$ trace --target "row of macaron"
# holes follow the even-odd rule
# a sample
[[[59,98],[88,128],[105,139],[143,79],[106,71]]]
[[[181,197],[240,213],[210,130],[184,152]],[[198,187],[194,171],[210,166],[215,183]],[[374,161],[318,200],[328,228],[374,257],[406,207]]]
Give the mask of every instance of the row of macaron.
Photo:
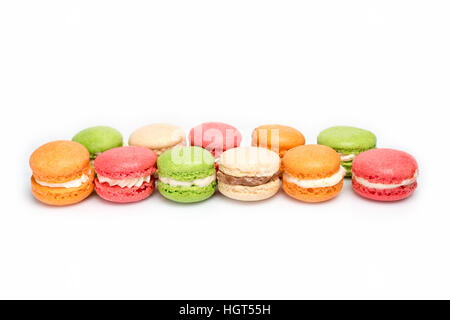
[[[77,203],[88,197],[94,190],[102,198],[109,201],[123,203],[143,200],[152,194],[156,186],[164,197],[173,201],[186,203],[204,201],[217,191],[230,198],[243,201],[258,201],[273,197],[282,188],[291,197],[306,202],[319,202],[329,200],[337,196],[343,187],[344,177],[352,177],[352,187],[357,194],[373,200],[392,201],[404,199],[411,195],[417,187],[418,166],[416,160],[409,154],[400,150],[376,148],[376,136],[368,130],[346,126],[336,126],[324,130],[319,134],[315,145],[305,145],[305,138],[298,129],[281,125],[266,125],[255,128],[252,134],[252,147],[240,147],[242,135],[234,126],[218,122],[208,122],[193,128],[188,134],[190,146],[186,146],[186,135],[180,127],[169,124],[153,124],[142,127],[132,133],[127,146],[123,146],[123,138],[120,132],[113,128],[104,126],[91,127],[77,133],[72,139],[55,141],[45,144],[34,151],[30,158],[32,194],[41,202],[52,205],[67,205]]]

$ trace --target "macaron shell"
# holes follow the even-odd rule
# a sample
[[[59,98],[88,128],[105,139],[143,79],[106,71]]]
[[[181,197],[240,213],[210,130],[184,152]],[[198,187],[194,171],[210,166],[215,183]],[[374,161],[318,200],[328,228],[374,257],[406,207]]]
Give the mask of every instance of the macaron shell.
[[[302,146],[299,146],[289,150],[282,159],[282,164],[283,170],[292,176],[299,179],[316,179],[328,177],[338,172],[340,168],[341,162],[338,153],[329,147],[321,145],[306,145]]]
[[[200,147],[176,147],[165,152],[157,159],[158,173],[159,177],[166,177],[181,181],[191,181],[207,177],[215,174],[214,158],[210,152]]]
[[[368,188],[360,184],[353,179],[352,184],[353,189],[356,193],[365,198],[378,201],[396,201],[404,199],[410,196],[414,191],[417,187],[417,181],[409,185],[391,189],[380,189]]]
[[[105,126],[95,126],[83,130],[77,133],[71,140],[81,144],[87,148],[89,152],[92,159],[96,158],[96,154],[101,153],[105,151],[114,148],[123,146],[123,138],[120,132],[113,128]]]
[[[184,131],[179,127],[171,124],[163,123],[158,123],[141,127],[132,133],[129,139],[129,146],[139,146],[148,148],[153,150],[157,150],[163,148],[169,148],[186,141],[186,136]]]
[[[231,125],[219,122],[208,122],[199,125],[191,129],[189,133],[190,146],[198,146],[204,148],[212,153],[215,158],[219,157],[224,151],[235,147],[239,147],[242,140],[242,136],[238,129]]]
[[[290,196],[296,199],[306,202],[321,202],[329,200],[336,197],[342,189],[343,185],[343,178],[339,183],[333,186],[328,187],[314,188],[302,188],[294,183],[289,183],[283,180],[282,186],[284,191]]]
[[[275,195],[279,191],[280,187],[280,180],[278,179],[265,184],[253,187],[237,185],[231,185],[220,182],[218,184],[218,189],[220,193],[227,197],[235,200],[246,201],[259,201],[267,199]]]
[[[274,151],[278,150],[280,157],[283,157],[286,152],[290,149],[297,146],[305,144],[305,139],[302,133],[296,129],[288,126],[273,124],[269,125],[263,125],[255,128],[252,134],[252,146],[258,146],[270,149]]]
[[[221,155],[218,162],[220,170],[226,174],[237,177],[248,176],[270,176],[278,172],[280,168],[280,159],[277,153],[262,147],[240,147],[228,150]]]
[[[324,130],[317,136],[317,143],[319,144],[328,146],[340,153],[347,154],[356,154],[376,147],[376,136],[371,132],[367,130],[348,126],[334,126]]]
[[[127,146],[125,147],[121,147],[108,150],[99,155],[96,159],[94,163],[97,174],[112,179],[120,180],[128,178],[148,176],[154,173],[157,170],[155,166],[157,157],[154,152],[144,147]]]
[[[41,181],[52,183],[61,183],[77,179],[90,170],[90,159],[88,150],[82,145],[76,142],[63,140],[58,141],[54,141],[43,145],[34,151],[30,157],[29,163],[35,178]]]
[[[31,183],[32,193],[36,199],[46,204],[57,206],[61,206],[74,204],[80,202],[89,196],[92,192],[94,188],[94,171],[90,170],[88,174],[89,178],[87,182],[76,188],[55,188],[43,186],[37,183],[33,175],[31,178]]]
[[[95,179],[95,188],[96,192],[102,199],[113,202],[120,203],[127,203],[140,201],[145,199],[150,196],[153,192],[155,187],[155,180],[153,176],[149,183],[145,182],[139,187],[134,187],[130,188],[126,187],[124,188],[117,186],[111,186],[107,183],[100,183],[98,179]]]
[[[390,149],[372,149],[362,153],[355,157],[352,168],[353,175],[367,180],[372,183],[395,184],[400,183],[405,180],[413,177],[418,168],[416,160],[409,154],[400,150]]]
[[[175,187],[168,184],[163,183],[159,181],[157,186],[160,193],[166,198],[173,201],[183,203],[191,203],[203,201],[211,197],[215,193],[216,187],[216,181],[205,187],[192,186],[190,187]]]

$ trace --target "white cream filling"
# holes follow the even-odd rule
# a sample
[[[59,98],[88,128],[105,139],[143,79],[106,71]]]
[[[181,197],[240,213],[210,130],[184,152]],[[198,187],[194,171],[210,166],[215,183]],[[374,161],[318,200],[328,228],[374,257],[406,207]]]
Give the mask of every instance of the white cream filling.
[[[45,182],[35,179],[35,181],[39,184],[43,186],[55,188],[75,188],[80,187],[83,183],[87,182],[89,178],[87,174],[83,174],[80,178],[62,183],[51,183]]]
[[[109,184],[111,186],[116,186],[116,185],[122,188],[126,188],[139,187],[145,182],[149,183],[151,180],[151,175],[143,177],[121,179],[115,180],[117,179],[111,179],[103,176],[97,175],[97,177],[100,183],[104,183],[105,182]]]
[[[340,157],[342,162],[353,161],[356,155],[354,154],[343,154],[339,153]]]
[[[337,184],[342,180],[346,173],[346,170],[341,166],[338,172],[329,177],[325,178],[315,179],[299,179],[292,176],[286,173],[283,174],[283,179],[289,183],[293,183],[297,185],[302,188],[312,188],[329,187],[333,186]]]
[[[212,175],[204,178],[198,179],[191,181],[180,181],[176,180],[166,177],[159,177],[159,179],[162,183],[167,184],[174,187],[189,187],[194,185],[200,187],[205,187],[211,184],[216,179],[216,175],[215,173]]]
[[[409,185],[413,183],[417,180],[418,172],[417,170],[416,170],[413,177],[409,179],[406,179],[401,182],[397,184],[388,184],[376,183],[372,183],[365,179],[360,177],[354,176],[353,177],[358,183],[368,188],[381,189],[392,189],[403,186]]]

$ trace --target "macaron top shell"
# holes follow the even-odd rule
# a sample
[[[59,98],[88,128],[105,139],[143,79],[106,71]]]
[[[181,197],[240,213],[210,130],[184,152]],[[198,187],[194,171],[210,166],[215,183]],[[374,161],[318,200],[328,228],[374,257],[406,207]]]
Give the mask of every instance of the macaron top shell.
[[[280,159],[277,153],[265,148],[257,147],[240,147],[228,150],[222,154],[219,160],[219,170],[226,174],[237,177],[252,176],[260,177],[271,176],[279,171],[280,167]]]
[[[299,146],[289,150],[282,159],[282,164],[285,172],[295,177],[302,179],[318,179],[328,177],[338,172],[340,168],[340,156],[336,151],[329,147],[321,145],[306,145],[302,146]]]
[[[352,171],[353,175],[363,178],[373,183],[394,184],[400,183],[405,180],[412,178],[418,169],[418,165],[415,159],[409,154],[402,151],[391,149],[373,149],[362,153],[354,158]]]
[[[166,151],[158,157],[157,163],[158,169],[158,175],[161,177],[166,177],[181,181],[191,181],[207,177],[215,174],[215,169],[214,164],[215,160],[212,154],[208,151],[199,147],[177,147]]]
[[[134,146],[126,146],[124,147],[114,148],[104,152],[97,157],[94,163],[98,175],[117,180],[129,178],[148,176],[154,173],[156,170],[155,166],[157,157],[155,153],[147,148]]]
[[[120,132],[113,128],[106,126],[95,126],[83,130],[76,134],[71,140],[82,144],[87,148],[92,158],[96,158],[96,154],[101,153],[112,148],[119,147],[123,145],[123,138]]]
[[[185,143],[186,136],[184,132],[180,127],[171,124],[161,123],[144,126],[138,129],[132,133],[129,139],[129,145],[145,147],[151,149],[159,149],[174,146],[184,141]]]
[[[376,136],[370,131],[354,127],[346,126],[335,126],[324,130],[318,135],[317,142],[319,144],[328,146],[343,154],[359,153],[372,148],[376,148]]]
[[[258,127],[253,131],[252,138],[252,145],[257,146],[262,146],[271,149],[275,148],[279,148],[281,154],[288,150],[294,147],[305,144],[305,139],[302,133],[296,129],[288,126],[275,124],[271,124],[269,125],[263,125]]]
[[[82,145],[77,142],[62,140],[48,143],[41,146],[33,152],[29,160],[30,166],[33,172],[33,176],[38,180],[53,183],[61,183],[80,178],[85,171],[90,169],[90,160],[88,150]]]
[[[208,150],[216,157],[220,156],[221,153],[229,149],[240,146],[242,138],[241,133],[233,126],[219,122],[208,122],[199,125],[191,129],[189,133],[189,138],[191,146],[199,146]]]

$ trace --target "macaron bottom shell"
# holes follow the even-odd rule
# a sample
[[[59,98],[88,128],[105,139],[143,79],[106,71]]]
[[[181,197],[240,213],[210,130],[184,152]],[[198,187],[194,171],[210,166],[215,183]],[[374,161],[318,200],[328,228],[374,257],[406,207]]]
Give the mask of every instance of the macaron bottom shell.
[[[236,200],[245,201],[258,201],[267,199],[275,195],[279,191],[280,187],[280,180],[279,179],[257,186],[250,187],[252,186],[232,185],[221,182],[219,182],[218,187],[219,192],[225,196],[232,199]]]
[[[157,187],[160,193],[166,198],[173,201],[183,203],[190,203],[199,202],[207,199],[211,197],[215,193],[217,181],[213,181],[210,185],[203,187],[196,186],[184,187],[177,187],[166,184],[158,181]]]
[[[102,183],[97,179],[95,179],[95,188],[96,192],[102,199],[113,202],[120,203],[127,203],[140,201],[145,199],[150,196],[153,192],[155,187],[155,180],[152,176],[151,182],[145,182],[139,187],[134,187],[130,188],[126,187],[123,188],[119,186],[111,186],[107,183]]]
[[[342,188],[344,179],[342,179],[339,183],[333,186],[328,187],[310,188],[304,188],[300,187],[294,183],[290,183],[284,180],[282,184],[283,190],[290,196],[301,201],[308,202],[321,202],[329,200],[334,198],[338,195]]]
[[[342,168],[343,166],[346,171],[346,173],[345,177],[351,177],[352,175],[352,165],[353,161],[347,161],[345,162],[341,162]]]
[[[395,188],[387,189],[381,189],[369,188],[364,186],[357,182],[353,178],[352,183],[353,190],[359,195],[365,198],[378,201],[395,201],[402,200],[409,197],[414,191],[417,187],[417,182],[408,185]]]
[[[80,187],[72,188],[58,188],[43,186],[37,183],[33,176],[31,178],[31,183],[32,193],[35,198],[43,203],[50,205],[57,206],[62,206],[74,204],[80,202],[89,196],[92,192],[94,188],[94,174],[93,170],[90,170],[88,182],[84,183]]]

